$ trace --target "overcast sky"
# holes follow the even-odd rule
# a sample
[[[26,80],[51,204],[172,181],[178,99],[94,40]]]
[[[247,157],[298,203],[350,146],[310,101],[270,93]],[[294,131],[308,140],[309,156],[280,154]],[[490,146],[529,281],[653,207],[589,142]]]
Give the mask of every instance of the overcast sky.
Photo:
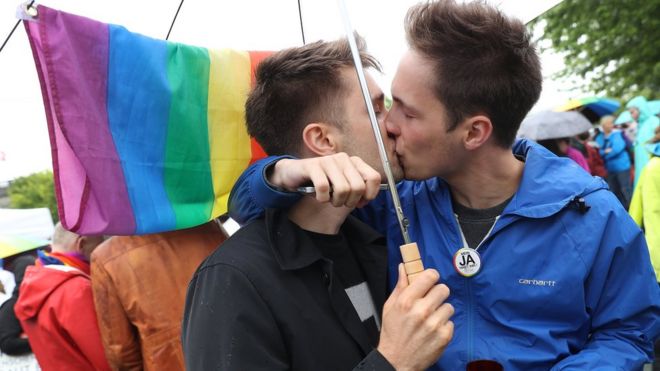
[[[174,41],[212,48],[230,47],[246,50],[274,50],[302,44],[297,0],[185,0],[170,37]],[[51,168],[50,148],[44,111],[36,72],[25,31],[21,25],[0,55],[0,182],[38,171]],[[366,38],[369,50],[382,62],[385,74],[378,79],[382,88],[387,92],[401,54],[406,50],[402,22],[407,8],[418,0],[346,0],[354,28]],[[132,31],[159,38],[165,38],[173,16],[179,4],[179,0],[46,0],[39,2],[50,7],[107,22],[123,25]],[[336,0],[301,0],[306,40],[334,39],[344,35]],[[561,57],[546,52],[542,57],[545,77],[543,95],[533,111],[552,108],[571,98],[581,96],[579,89],[570,91],[570,85],[547,78],[562,67]],[[490,0],[506,13],[528,21],[558,2],[558,0]],[[15,11],[18,1],[4,0],[0,2],[0,38],[4,39],[15,22]]]

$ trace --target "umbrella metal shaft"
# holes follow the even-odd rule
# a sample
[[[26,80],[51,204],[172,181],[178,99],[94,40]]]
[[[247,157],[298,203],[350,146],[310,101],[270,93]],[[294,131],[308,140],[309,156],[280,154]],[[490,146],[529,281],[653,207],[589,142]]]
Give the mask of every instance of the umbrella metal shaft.
[[[381,134],[379,125],[377,120],[364,74],[363,67],[359,52],[344,0],[338,0],[338,2],[347,38],[350,46],[359,82],[377,144],[381,161],[383,166],[392,199],[394,204],[398,222],[402,233],[405,245],[411,243],[408,231],[408,221],[403,213],[399,197]]]

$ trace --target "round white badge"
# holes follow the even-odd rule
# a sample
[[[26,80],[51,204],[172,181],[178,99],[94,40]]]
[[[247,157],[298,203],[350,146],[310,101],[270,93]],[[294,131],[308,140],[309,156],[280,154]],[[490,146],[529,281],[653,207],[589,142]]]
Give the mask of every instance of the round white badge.
[[[454,255],[453,259],[453,263],[454,267],[458,273],[465,277],[470,277],[476,275],[479,271],[481,267],[481,261],[479,253],[474,249],[465,247],[458,250]]]

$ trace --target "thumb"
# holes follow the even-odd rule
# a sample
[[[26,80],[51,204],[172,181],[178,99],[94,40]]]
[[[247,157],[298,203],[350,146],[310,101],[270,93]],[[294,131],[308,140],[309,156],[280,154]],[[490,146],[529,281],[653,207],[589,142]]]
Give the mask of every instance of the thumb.
[[[394,289],[390,295],[390,298],[395,298],[399,296],[400,294],[409,284],[406,272],[405,271],[403,263],[399,263],[398,268],[398,278],[397,283]]]

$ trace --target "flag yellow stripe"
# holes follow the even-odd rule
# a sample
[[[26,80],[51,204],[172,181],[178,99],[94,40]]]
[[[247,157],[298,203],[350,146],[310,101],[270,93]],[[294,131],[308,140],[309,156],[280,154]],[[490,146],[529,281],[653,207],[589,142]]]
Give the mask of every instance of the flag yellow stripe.
[[[251,86],[251,65],[249,53],[229,49],[217,50],[209,49],[210,65],[208,96],[208,123],[212,177],[215,196],[211,218],[224,214],[227,210],[227,202],[231,188],[251,159],[251,147],[244,120],[245,114],[245,102]]]

